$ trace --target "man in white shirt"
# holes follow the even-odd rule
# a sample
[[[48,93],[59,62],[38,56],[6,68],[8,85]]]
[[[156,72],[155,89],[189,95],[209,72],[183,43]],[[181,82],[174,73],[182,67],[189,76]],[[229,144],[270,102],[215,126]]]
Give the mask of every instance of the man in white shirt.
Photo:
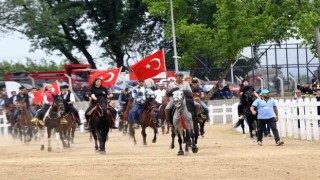
[[[165,91],[164,86],[161,82],[161,84],[159,84],[159,89],[155,90],[154,92],[156,96],[156,100],[158,104],[162,104],[162,100],[165,95],[166,97],[166,89]]]

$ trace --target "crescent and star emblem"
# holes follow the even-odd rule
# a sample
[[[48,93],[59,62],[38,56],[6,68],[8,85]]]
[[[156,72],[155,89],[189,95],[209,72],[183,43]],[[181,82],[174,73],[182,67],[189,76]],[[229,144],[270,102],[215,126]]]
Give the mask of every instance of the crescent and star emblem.
[[[158,70],[159,69],[161,65],[160,60],[159,58],[152,58],[154,59],[150,60],[150,64],[153,60],[154,61],[158,62],[158,67],[157,68],[153,68],[154,70]],[[151,67],[148,63],[146,66],[147,69],[151,68]]]
[[[111,76],[109,79],[104,81],[105,82],[109,82],[113,79],[114,75],[114,73],[110,72],[105,74],[110,74]]]

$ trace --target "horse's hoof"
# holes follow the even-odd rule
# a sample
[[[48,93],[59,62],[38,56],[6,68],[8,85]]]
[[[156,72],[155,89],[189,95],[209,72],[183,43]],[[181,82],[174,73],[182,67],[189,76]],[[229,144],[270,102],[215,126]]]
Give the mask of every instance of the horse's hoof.
[[[48,150],[48,152],[52,152],[52,148],[50,147],[46,150]]]
[[[153,139],[152,142],[155,143],[156,143],[156,139]]]
[[[147,145],[146,141],[144,144],[143,142],[144,146],[148,146]]]
[[[170,145],[169,147],[170,149],[174,149],[175,146],[174,145]]]
[[[184,155],[184,151],[179,151],[177,155],[180,156]]]
[[[192,148],[192,152],[195,153],[197,153],[199,149],[198,150],[197,146],[193,146]]]
[[[105,150],[101,150],[98,152],[102,155],[105,155],[106,153],[106,151]]]
[[[44,145],[41,145],[41,146],[40,150],[44,151],[45,148]]]

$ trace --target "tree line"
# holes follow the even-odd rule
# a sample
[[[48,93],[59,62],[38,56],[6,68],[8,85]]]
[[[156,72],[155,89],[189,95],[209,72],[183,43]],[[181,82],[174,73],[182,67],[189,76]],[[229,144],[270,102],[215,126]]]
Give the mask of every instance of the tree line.
[[[32,49],[44,49],[49,53],[56,49],[67,58],[70,63],[79,64],[79,54],[83,55],[86,61],[95,69],[97,61],[88,49],[93,44],[98,45],[102,51],[100,59],[107,59],[106,63],[111,64],[117,67],[123,66],[128,69],[129,61],[138,56],[146,56],[156,49],[164,48],[166,53],[166,63],[168,69],[174,69],[170,8],[170,0],[80,0],[76,1],[68,0],[0,0],[0,31],[17,31],[26,35],[32,43]],[[303,45],[311,46],[313,54],[319,54],[319,49],[320,1],[298,0],[243,0],[239,1],[213,0],[173,0],[173,6],[178,54],[181,58],[179,60],[179,67],[190,70],[192,74],[198,65],[196,61],[206,59],[216,66],[225,69],[218,75],[222,80],[227,74],[231,64],[240,58],[240,52],[247,46],[256,46],[269,42],[275,42],[279,44],[283,41],[292,38],[304,38]],[[253,62],[259,62],[259,54],[255,50]]]

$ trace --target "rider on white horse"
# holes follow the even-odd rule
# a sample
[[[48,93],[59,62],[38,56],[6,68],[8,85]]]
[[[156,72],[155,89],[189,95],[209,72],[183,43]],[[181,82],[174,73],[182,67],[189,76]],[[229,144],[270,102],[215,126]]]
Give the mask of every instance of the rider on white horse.
[[[183,73],[179,73],[179,72],[175,74],[175,81],[170,83],[167,88],[167,92],[171,92],[169,91],[175,88],[179,88],[179,90],[185,90],[190,91],[191,94],[192,92],[190,85],[190,84],[185,81],[183,81],[183,77],[184,77]],[[171,126],[173,125],[172,118],[172,113],[174,102],[173,104],[173,99],[174,98],[170,97],[170,100],[165,109],[166,118],[169,122]],[[199,114],[200,104],[196,102],[194,102],[195,109],[195,113],[198,115]],[[189,101],[193,101],[193,99],[189,99]],[[192,112],[191,112],[192,114],[194,113]]]

